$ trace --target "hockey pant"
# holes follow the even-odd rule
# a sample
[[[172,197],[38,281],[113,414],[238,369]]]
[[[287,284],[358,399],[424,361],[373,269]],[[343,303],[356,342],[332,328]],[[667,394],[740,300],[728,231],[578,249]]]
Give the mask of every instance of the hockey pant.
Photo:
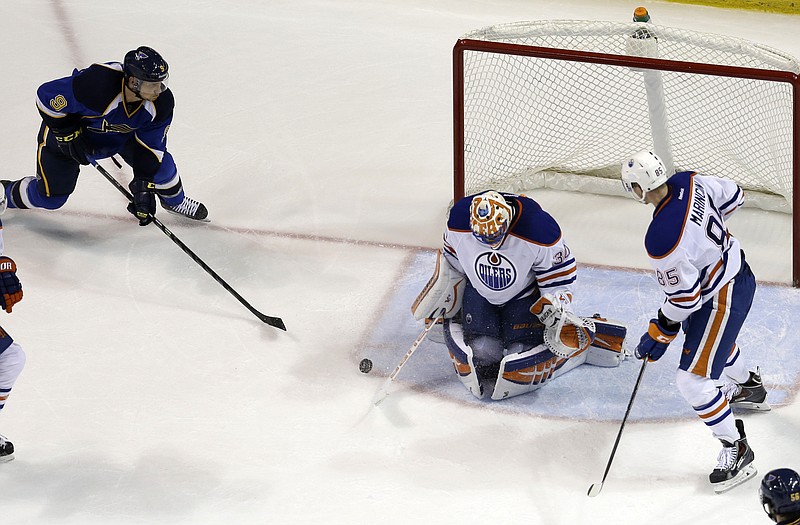
[[[739,439],[739,433],[735,426],[735,419],[726,397],[717,386],[717,381],[724,375],[738,383],[746,381],[749,376],[749,371],[740,355],[736,340],[752,304],[756,283],[749,266],[743,258],[741,271],[713,297],[708,300],[684,322],[685,339],[676,381],[679,391],[716,438],[732,442]]]
[[[20,345],[15,342],[11,342],[7,348],[0,353],[0,410],[2,410],[12,390],[13,386],[25,365],[26,357],[24,352]],[[0,344],[5,339],[11,339],[3,332],[4,337],[0,337]]]

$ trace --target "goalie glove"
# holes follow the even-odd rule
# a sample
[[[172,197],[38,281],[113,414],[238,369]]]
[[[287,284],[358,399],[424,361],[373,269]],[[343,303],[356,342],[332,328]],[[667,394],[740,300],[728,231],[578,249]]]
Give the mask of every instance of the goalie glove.
[[[565,309],[565,304],[569,304],[570,300],[569,296],[562,294],[556,296],[548,293],[541,296],[530,308],[530,312],[536,316],[545,327],[550,327],[556,325],[564,315]]]
[[[416,299],[411,308],[411,312],[416,320],[430,319],[443,310],[441,317],[450,318],[456,315],[461,308],[464,289],[466,285],[466,277],[452,266],[443,255],[441,250],[438,250],[434,273]]]
[[[571,298],[567,292],[561,292],[556,296],[549,293],[541,296],[530,308],[530,312],[537,317],[545,327],[544,334],[544,342],[554,355],[564,358],[569,358],[582,352],[591,344],[595,336],[596,328],[592,320],[580,317],[573,313],[570,308]]]
[[[546,327],[544,331],[544,342],[551,352],[561,358],[571,358],[581,353],[589,347],[595,339],[596,327],[592,319],[580,317],[569,311],[564,311],[557,323]]]

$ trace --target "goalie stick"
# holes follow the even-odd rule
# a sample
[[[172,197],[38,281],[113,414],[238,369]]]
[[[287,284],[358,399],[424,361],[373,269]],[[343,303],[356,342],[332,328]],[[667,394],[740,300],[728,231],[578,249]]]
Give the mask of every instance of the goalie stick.
[[[587,495],[590,497],[596,497],[601,491],[608,474],[625,425],[633,403],[646,366],[649,359],[644,359],[630,398],[628,405],[614,444],[602,479],[600,483],[592,484],[589,488]]]
[[[261,321],[276,328],[286,331],[285,324],[281,318],[269,316],[262,313],[256,309],[237,292],[174,234],[157,218],[151,214],[153,223],[191,258],[196,263],[210,275],[224,288]],[[131,202],[133,202],[133,197],[130,192],[119,183],[107,170],[97,163],[93,158],[89,160],[95,168]],[[112,158],[117,165],[117,160]]]
[[[425,338],[431,329],[440,321],[446,310],[447,309],[443,308],[435,313],[435,317],[431,315],[431,321],[417,337],[407,352],[395,368],[390,374],[387,379],[373,397],[372,405],[377,406],[389,395],[389,389],[393,381],[407,361],[416,350]]]

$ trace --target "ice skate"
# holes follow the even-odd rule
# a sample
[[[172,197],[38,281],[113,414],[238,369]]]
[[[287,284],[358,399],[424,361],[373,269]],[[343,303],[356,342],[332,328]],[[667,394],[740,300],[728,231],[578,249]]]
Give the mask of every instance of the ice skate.
[[[755,475],[757,471],[754,463],[754,453],[747,442],[742,420],[736,419],[736,427],[741,437],[733,443],[721,440],[723,447],[718,456],[718,464],[709,476],[709,480],[714,488],[714,492],[718,494],[723,493],[743,483]]]
[[[8,462],[14,459],[14,448],[13,444],[9,441],[2,435],[0,435],[0,463]]]
[[[721,386],[723,392],[732,407],[760,411],[768,411],[772,409],[766,399],[767,392],[763,385],[760,374],[760,370],[757,366],[756,371],[750,371],[750,376],[746,382],[740,384],[732,383]]]
[[[209,222],[207,208],[201,203],[192,199],[185,195],[182,202],[176,206],[167,206],[162,201],[162,207],[169,212],[178,215],[194,220],[204,222]]]

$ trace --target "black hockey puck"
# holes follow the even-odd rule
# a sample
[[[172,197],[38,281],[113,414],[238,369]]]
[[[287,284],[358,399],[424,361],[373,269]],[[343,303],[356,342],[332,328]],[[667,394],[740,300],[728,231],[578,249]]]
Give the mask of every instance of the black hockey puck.
[[[363,373],[369,373],[371,370],[373,365],[372,361],[366,358],[360,361],[359,366],[359,370]]]

